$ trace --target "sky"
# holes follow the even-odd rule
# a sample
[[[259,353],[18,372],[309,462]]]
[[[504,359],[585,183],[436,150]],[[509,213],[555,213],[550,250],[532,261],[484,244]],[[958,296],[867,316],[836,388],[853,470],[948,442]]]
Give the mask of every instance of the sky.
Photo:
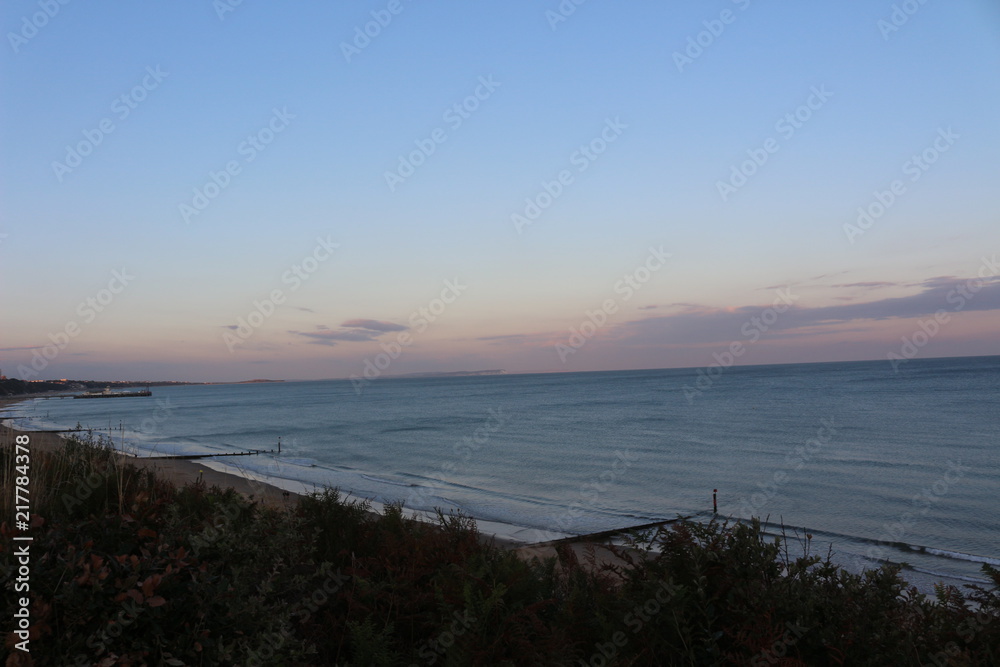
[[[1000,151],[1000,5],[991,0],[782,3],[736,0],[615,3],[599,0],[476,2],[400,0],[302,4],[228,0],[170,3],[95,3],[37,0],[5,2],[0,10],[5,42],[0,60],[0,371],[8,377],[209,381],[372,377],[420,372],[501,369],[513,372],[552,372],[834,361],[1000,354],[1000,279],[996,157]]]

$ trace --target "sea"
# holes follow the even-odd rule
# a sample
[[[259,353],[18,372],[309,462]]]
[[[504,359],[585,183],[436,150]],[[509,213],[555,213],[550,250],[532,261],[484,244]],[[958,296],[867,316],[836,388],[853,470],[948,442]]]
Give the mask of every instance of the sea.
[[[895,368],[887,361],[876,361],[598,372],[387,378],[362,385],[342,380],[153,387],[152,397],[91,400],[35,398],[8,408],[20,428],[92,428],[112,438],[116,445],[142,456],[217,453],[282,448],[280,453],[200,460],[199,465],[250,476],[299,493],[335,487],[347,496],[370,500],[374,507],[397,502],[417,514],[461,512],[476,519],[481,531],[527,543],[676,519],[764,520],[769,533],[790,538],[789,554],[811,553],[826,556],[855,573],[888,562],[905,564],[904,576],[925,593],[938,582],[959,586],[986,582],[981,565],[1000,566],[1000,356],[908,360]]]

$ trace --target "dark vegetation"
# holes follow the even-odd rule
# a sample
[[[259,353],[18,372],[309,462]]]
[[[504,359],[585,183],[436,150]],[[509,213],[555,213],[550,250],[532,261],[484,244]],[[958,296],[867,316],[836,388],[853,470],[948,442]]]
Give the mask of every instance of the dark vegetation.
[[[64,383],[56,381],[40,381],[30,382],[14,378],[4,378],[0,380],[0,396],[11,396],[54,391],[65,391],[73,388]]]
[[[0,544],[4,660],[9,665],[791,665],[1000,665],[1000,572],[985,567],[992,589],[941,589],[934,600],[909,589],[892,566],[856,576],[809,552],[809,538],[789,542],[766,537],[758,524],[695,523],[686,520],[634,541],[619,554],[628,564],[613,567],[577,561],[567,549],[556,559],[527,561],[510,552],[483,543],[471,519],[440,515],[437,526],[410,520],[397,505],[376,516],[363,504],[343,501],[333,489],[303,498],[292,510],[271,509],[229,491],[193,484],[179,490],[118,458],[103,442],[73,441],[60,453],[32,455],[31,654],[12,650],[17,637],[9,631],[16,604],[13,529],[4,522]],[[13,508],[14,447],[3,447],[3,508]],[[640,556],[649,545],[660,551]]]
[[[108,381],[74,380],[27,381],[19,379],[2,377],[0,381],[0,397],[17,396],[50,392],[73,392],[88,389],[101,389],[108,387],[119,389],[131,387],[170,386],[192,384],[184,382],[156,381],[151,382],[141,381]],[[271,382],[268,380],[255,380],[251,382]]]

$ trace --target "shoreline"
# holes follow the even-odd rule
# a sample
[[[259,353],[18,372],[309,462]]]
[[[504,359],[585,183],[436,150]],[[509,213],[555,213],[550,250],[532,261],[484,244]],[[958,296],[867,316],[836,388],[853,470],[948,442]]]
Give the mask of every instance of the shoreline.
[[[116,450],[121,460],[144,469],[149,469],[178,488],[201,480],[209,487],[230,488],[249,499],[275,509],[293,509],[299,498],[312,492],[304,488],[301,492],[257,479],[250,473],[229,462],[213,461],[209,458],[196,460],[176,459],[157,459],[135,456]],[[585,563],[591,549],[596,556],[595,567],[609,564],[623,565],[623,562],[606,547],[616,530],[593,534],[575,535],[538,542],[519,540],[509,534],[491,533],[490,526],[495,531],[516,526],[472,518],[475,522],[482,541],[508,551],[513,551],[524,560],[558,557],[557,551],[560,547],[571,551],[579,562]],[[19,434],[29,435],[32,447],[48,451],[62,447],[66,439],[57,433],[16,429],[0,423],[0,444],[13,443],[13,436]],[[927,594],[933,594],[934,584],[944,578],[905,567],[901,574],[908,582]],[[374,516],[382,515],[384,504],[338,489],[342,499],[369,502],[369,513]],[[405,514],[429,525],[435,525],[435,515],[431,512],[410,509]],[[0,399],[0,410],[31,396],[14,399]],[[284,480],[290,487],[307,485],[293,480]],[[967,580],[982,584],[988,581],[978,578]],[[224,470],[213,468],[207,463],[212,463]],[[959,575],[945,575],[951,579]],[[526,531],[535,529],[519,528]],[[663,523],[673,523],[675,519]]]
[[[209,488],[214,486],[224,489],[230,488],[248,499],[261,502],[265,506],[281,509],[291,509],[304,494],[253,478],[247,473],[240,474],[217,470],[199,462],[181,459],[154,459],[133,456],[116,450],[117,456],[124,462],[142,469],[152,470],[155,474],[178,488],[201,481]],[[480,531],[480,538],[502,549],[514,551],[526,558],[556,556],[555,546],[559,540],[542,543],[535,545],[506,536],[482,530],[483,525],[492,523],[473,518]],[[28,435],[32,450],[54,451],[64,446],[67,439],[56,433],[18,429],[0,423],[0,444],[6,446],[18,435]],[[570,548],[582,559],[588,544],[601,550],[601,543],[586,542],[578,536],[571,539]],[[350,500],[368,501],[371,506],[368,513],[379,516],[384,504],[355,496],[340,489],[341,497]],[[432,526],[434,517],[429,513],[410,510],[408,515]],[[2,401],[0,408],[6,407]]]
[[[254,466],[242,467],[239,457],[217,459],[213,457],[193,460],[179,459],[153,459],[118,451],[119,457],[137,467],[148,469],[178,487],[201,480],[209,487],[230,488],[244,496],[276,508],[293,508],[300,497],[326,487],[272,474],[269,470],[250,471]],[[591,546],[606,552],[604,545],[614,541],[613,530],[582,534],[572,534],[482,519],[466,513],[474,521],[484,541],[492,541],[500,548],[516,551],[525,557],[537,556],[542,558],[556,555],[556,548],[569,548],[580,556]],[[961,585],[971,582],[986,583],[977,569],[955,566],[942,571],[936,565],[929,571],[910,561],[909,553],[902,553],[888,563],[904,564],[904,577],[924,592],[932,591],[934,583],[941,581]],[[852,571],[861,566],[871,570],[882,563],[865,560],[856,549],[837,544],[835,559],[838,564]],[[61,434],[30,430],[45,428],[41,424],[15,430],[30,435],[32,442],[60,443],[52,446],[60,446],[65,439]],[[341,487],[329,486],[337,489],[344,500],[368,502],[371,514],[383,514],[385,504]],[[406,507],[405,515],[430,525],[437,524],[435,511]],[[44,393],[0,398],[0,410],[9,409],[27,400],[46,397]],[[775,535],[776,524],[769,529]]]
[[[178,488],[202,480],[208,487],[231,488],[244,496],[272,507],[291,507],[295,500],[302,495],[250,477],[220,471],[196,461],[180,459],[154,459],[136,456],[116,450],[116,454],[124,461],[142,469],[149,469]],[[0,433],[5,443],[15,435],[24,434],[30,438],[31,447],[47,451],[63,448],[66,438],[57,433],[19,429],[5,425],[5,419],[0,422]],[[39,397],[31,394],[0,399],[0,410],[4,410],[23,401]]]
[[[273,508],[289,509],[294,507],[299,498],[311,492],[306,489],[299,491],[259,479],[229,462],[213,461],[211,457],[196,460],[178,459],[157,459],[131,455],[115,449],[122,461],[143,469],[149,469],[178,488],[201,480],[208,487],[231,488],[245,497]],[[58,433],[20,429],[5,425],[6,419],[0,421],[0,443],[7,444],[17,435],[28,435],[32,449],[51,451],[62,448],[67,439]],[[483,531],[482,527],[495,522],[481,521],[474,518],[482,539],[506,550],[511,550],[530,556],[555,555],[555,550],[549,542],[534,548],[530,543],[509,536]],[[370,502],[370,514],[380,514],[384,504],[337,489],[344,499]],[[0,398],[0,411],[24,401],[40,397],[35,395]],[[408,515],[431,524],[434,518],[432,513],[409,510]],[[307,485],[286,479],[290,487]],[[573,550],[582,552],[582,544],[574,543]],[[505,524],[495,524],[496,529]]]
[[[158,476],[179,487],[202,480],[208,487],[232,488],[239,493],[253,500],[258,500],[267,505],[281,507],[291,506],[293,495],[297,498],[301,494],[293,494],[275,486],[263,482],[218,471],[191,461],[177,460],[145,459],[141,457],[134,457],[116,450],[116,454],[125,462],[142,469],[150,469]],[[0,424],[0,439],[5,443],[13,440],[15,435],[25,435],[29,437],[31,450],[54,451],[63,447],[67,439],[58,434],[18,429]]]

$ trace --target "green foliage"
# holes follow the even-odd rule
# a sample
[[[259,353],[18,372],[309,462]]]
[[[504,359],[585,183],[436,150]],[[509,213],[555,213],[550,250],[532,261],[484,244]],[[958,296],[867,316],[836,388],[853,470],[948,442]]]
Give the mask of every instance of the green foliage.
[[[684,520],[652,532],[633,535],[614,550],[617,559],[598,560],[592,549],[583,562],[565,545],[547,560],[528,560],[485,541],[469,517],[439,514],[436,526],[407,517],[402,505],[391,505],[379,516],[365,502],[345,501],[335,489],[312,494],[287,511],[263,507],[233,492],[196,484],[178,490],[120,460],[102,441],[72,442],[60,453],[35,457],[32,480],[42,491],[33,499],[32,658],[36,664],[357,665],[923,665],[987,665],[1000,663],[1000,571],[984,566],[991,587],[942,588],[932,600],[907,587],[894,566],[855,575],[810,552],[811,538],[769,538],[758,521],[733,524]],[[16,561],[6,523],[0,541],[1,612],[8,619],[14,614]],[[10,452],[4,449],[2,466],[10,466]]]

